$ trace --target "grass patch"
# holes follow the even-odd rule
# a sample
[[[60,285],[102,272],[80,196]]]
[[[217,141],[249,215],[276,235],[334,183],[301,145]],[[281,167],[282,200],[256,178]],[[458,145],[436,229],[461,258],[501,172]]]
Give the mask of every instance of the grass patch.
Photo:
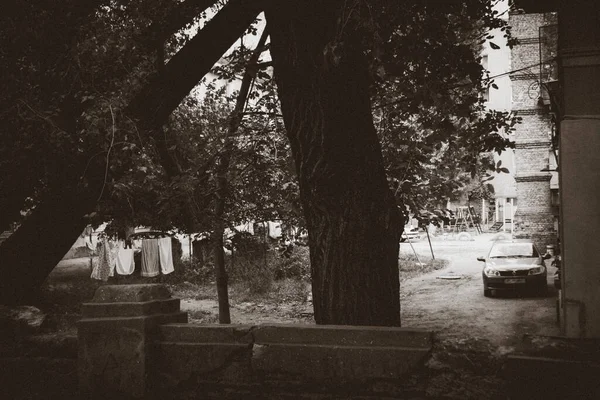
[[[238,282],[230,285],[230,297],[233,302],[262,302],[279,304],[282,303],[303,303],[307,301],[310,293],[310,284],[304,280],[289,278],[278,280],[272,282],[269,290],[264,292],[257,292],[251,289],[247,282]]]
[[[440,270],[448,266],[448,260],[442,259],[435,259],[421,256],[418,262],[414,256],[402,254],[399,258],[400,279],[402,281],[416,277],[433,271]]]

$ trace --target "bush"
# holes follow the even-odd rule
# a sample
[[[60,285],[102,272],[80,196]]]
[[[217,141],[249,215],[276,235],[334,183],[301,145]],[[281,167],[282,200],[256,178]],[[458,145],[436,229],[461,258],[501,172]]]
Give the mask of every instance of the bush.
[[[174,259],[174,272],[168,275],[162,275],[162,281],[166,283],[174,284],[182,282],[200,283],[204,283],[215,279],[214,269],[212,264],[208,264],[196,259],[191,260],[187,259]]]
[[[310,287],[309,283],[303,280],[293,279],[284,279],[275,283],[273,292],[271,297],[275,300],[279,302],[295,301],[305,303],[310,292]]]
[[[309,251],[308,247],[295,247],[289,257],[285,257],[277,256],[272,260],[274,275],[277,280],[288,278],[310,281],[310,266]]]
[[[268,261],[269,257],[268,253],[265,261],[265,256],[256,256],[252,254],[242,255],[236,253],[233,258],[229,255],[227,265],[230,282],[240,282],[246,285],[249,291],[254,294],[264,294],[270,290],[274,279],[274,275]]]
[[[283,257],[277,248],[272,248],[267,251],[263,250],[243,253],[239,251],[235,252],[233,258],[229,256],[227,264],[230,281],[242,283],[246,286],[249,292],[253,294],[264,294],[272,289],[274,281],[286,279],[295,279],[304,281],[308,281],[310,277],[310,268],[308,252],[308,248],[302,247],[295,247],[290,257]]]

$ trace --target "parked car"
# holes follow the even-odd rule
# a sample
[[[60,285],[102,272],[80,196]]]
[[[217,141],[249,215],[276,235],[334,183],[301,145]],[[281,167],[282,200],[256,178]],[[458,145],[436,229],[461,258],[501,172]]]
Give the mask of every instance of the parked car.
[[[479,257],[476,259],[485,263],[482,273],[484,290],[484,296],[488,297],[492,295],[492,290],[508,290],[533,289],[537,293],[541,295],[547,292],[547,272],[542,257],[533,242],[529,240],[511,240],[507,241],[498,241],[494,243],[486,257]]]
[[[417,228],[409,227],[405,227],[404,231],[401,236],[400,242],[404,242],[408,240],[412,242],[420,240],[420,234]]]

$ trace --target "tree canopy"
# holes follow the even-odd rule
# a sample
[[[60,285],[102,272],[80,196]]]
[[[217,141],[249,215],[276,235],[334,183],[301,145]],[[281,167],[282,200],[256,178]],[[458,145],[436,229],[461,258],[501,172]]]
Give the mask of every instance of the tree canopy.
[[[0,246],[0,254],[11,254],[19,270],[34,271],[42,256],[16,257],[37,239],[54,255],[45,261],[45,274],[81,225],[97,218],[194,231],[210,229],[215,217],[232,224],[252,218],[297,218],[300,203],[309,235],[317,323],[399,325],[397,250],[402,223],[398,201],[418,210],[457,190],[460,171],[474,177],[480,174],[479,152],[498,151],[510,145],[499,133],[517,122],[505,113],[485,112],[478,92],[491,83],[479,64],[479,47],[491,28],[509,29],[487,1],[341,1],[288,4],[267,1],[231,0],[226,2],[161,0],[61,2],[38,0],[4,15],[0,29],[3,97],[0,101],[4,132],[1,148],[0,206],[6,210],[0,225],[21,221],[20,231]],[[250,63],[254,49],[239,45],[214,72],[222,79],[233,79],[251,72],[252,86],[240,122],[236,95],[214,85],[202,100],[194,95],[194,87],[239,38],[259,31],[252,25],[261,11],[265,11],[269,32],[268,48],[273,61]],[[46,236],[60,220],[67,220],[62,241]],[[198,32],[189,38],[189,28],[203,18]],[[51,204],[62,204],[60,212],[50,212]],[[19,278],[12,272],[7,285]],[[215,207],[216,201],[225,201],[221,210]]]

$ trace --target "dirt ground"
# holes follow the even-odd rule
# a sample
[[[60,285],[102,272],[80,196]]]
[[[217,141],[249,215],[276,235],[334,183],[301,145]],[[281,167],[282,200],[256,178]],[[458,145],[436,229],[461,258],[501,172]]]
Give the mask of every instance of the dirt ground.
[[[514,293],[499,295],[489,298],[483,297],[482,271],[483,263],[476,260],[477,257],[486,255],[492,244],[494,234],[487,233],[473,236],[474,241],[446,241],[439,237],[431,242],[436,257],[444,258],[450,261],[447,268],[405,281],[401,286],[402,326],[435,330],[443,338],[459,339],[468,337],[485,340],[496,346],[509,348],[521,341],[524,335],[559,335],[559,329],[556,319],[556,292],[551,282],[555,271],[551,266],[548,272],[548,283],[549,289],[547,297],[537,297],[524,293]],[[412,245],[419,257],[431,257],[429,246],[426,239]],[[401,253],[414,253],[409,244],[403,243],[401,247]],[[440,279],[444,276],[461,278],[459,279]]]
[[[433,239],[432,244],[436,258],[449,260],[447,268],[413,278],[404,280],[401,284],[402,323],[404,327],[421,328],[436,331],[440,338],[453,341],[481,340],[501,349],[508,351],[526,335],[555,335],[559,333],[555,312],[556,293],[551,284],[553,270],[548,271],[549,291],[548,296],[542,298],[529,295],[513,294],[488,298],[483,296],[481,272],[483,264],[475,258],[486,254],[492,243],[493,234],[473,235],[474,241],[442,240],[441,236]],[[313,323],[310,296],[306,299],[295,298],[284,301],[278,298],[249,301],[232,286],[230,296],[232,323],[243,324],[274,323]],[[218,307],[213,290],[185,284],[174,287],[174,295],[182,299],[181,308],[189,313],[191,323],[213,323],[218,321]],[[46,284],[46,291],[62,291],[70,287],[77,288],[76,281],[89,280],[89,259],[63,260],[52,273]],[[414,250],[422,261],[432,256],[426,238],[413,244]],[[413,249],[407,242],[400,245],[401,253],[414,255]],[[98,283],[89,287],[80,297],[91,296]],[[67,320],[58,322],[64,327],[78,317],[72,314]],[[439,279],[443,276],[452,276],[460,279]]]

